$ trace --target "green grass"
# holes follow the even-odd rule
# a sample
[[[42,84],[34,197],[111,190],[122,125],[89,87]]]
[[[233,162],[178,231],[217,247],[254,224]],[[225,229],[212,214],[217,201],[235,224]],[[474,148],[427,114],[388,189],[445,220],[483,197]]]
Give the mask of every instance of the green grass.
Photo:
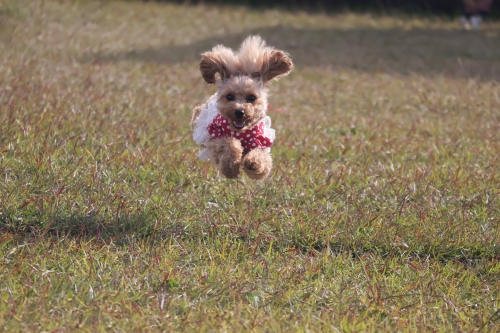
[[[0,5],[0,321],[0,331],[98,331],[407,332],[491,332],[500,331],[500,23],[487,22],[479,32],[461,31],[456,21],[433,17],[377,16],[348,13],[325,15],[302,12],[257,11],[242,7],[185,6],[160,3],[9,0]],[[191,109],[215,91],[204,83],[198,70],[198,55],[220,42],[236,47],[246,35],[260,33],[270,44],[289,51],[297,67],[291,75],[272,85],[270,104],[286,112],[269,112],[278,135],[273,148],[274,168],[267,181],[225,180],[207,163],[197,160],[198,147],[191,141],[189,123]]]

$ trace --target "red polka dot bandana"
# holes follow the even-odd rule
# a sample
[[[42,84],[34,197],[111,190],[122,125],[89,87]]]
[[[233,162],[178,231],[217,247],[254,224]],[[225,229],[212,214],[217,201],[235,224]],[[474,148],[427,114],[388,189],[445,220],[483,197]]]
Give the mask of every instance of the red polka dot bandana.
[[[253,127],[242,132],[235,132],[230,129],[229,120],[225,118],[219,114],[213,119],[212,123],[208,125],[207,129],[210,135],[215,138],[224,137],[234,137],[241,141],[240,142],[245,150],[251,150],[255,148],[270,148],[272,145],[272,140],[264,135],[264,123],[263,121],[254,126]]]

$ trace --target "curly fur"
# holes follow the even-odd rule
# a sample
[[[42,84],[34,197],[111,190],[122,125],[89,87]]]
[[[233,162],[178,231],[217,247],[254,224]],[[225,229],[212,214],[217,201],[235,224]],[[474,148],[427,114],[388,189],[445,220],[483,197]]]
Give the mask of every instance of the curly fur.
[[[207,84],[216,84],[218,89],[216,94],[209,99],[206,104],[195,107],[192,114],[191,125],[195,132],[194,137],[197,142],[205,146],[207,157],[212,160],[224,176],[231,179],[238,177],[241,167],[250,179],[262,179],[267,177],[272,167],[272,160],[269,149],[258,148],[248,151],[244,150],[239,140],[233,137],[222,138],[200,137],[198,129],[203,126],[213,107],[225,118],[229,120],[230,130],[236,132],[241,132],[251,128],[266,117],[267,105],[267,92],[266,83],[270,81],[287,75],[293,68],[293,64],[290,58],[286,53],[267,46],[264,40],[259,36],[250,36],[245,39],[236,53],[225,46],[219,45],[201,55],[200,70],[203,77]]]

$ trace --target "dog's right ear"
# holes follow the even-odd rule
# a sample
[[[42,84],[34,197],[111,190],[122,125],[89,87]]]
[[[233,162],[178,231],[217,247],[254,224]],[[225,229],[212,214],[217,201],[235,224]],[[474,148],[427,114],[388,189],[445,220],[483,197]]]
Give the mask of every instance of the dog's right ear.
[[[216,73],[219,73],[221,81],[229,78],[230,74],[228,70],[224,65],[224,61],[216,53],[212,52],[206,52],[201,55],[202,57],[200,64],[200,69],[203,79],[209,84],[215,84],[217,80],[216,77]]]

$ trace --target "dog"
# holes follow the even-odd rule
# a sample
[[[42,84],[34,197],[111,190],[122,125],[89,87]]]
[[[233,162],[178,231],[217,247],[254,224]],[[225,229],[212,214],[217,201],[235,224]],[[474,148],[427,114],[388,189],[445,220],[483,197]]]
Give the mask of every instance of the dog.
[[[271,80],[280,78],[289,74],[293,68],[292,60],[287,53],[266,45],[265,41],[259,36],[249,36],[242,43],[237,53],[222,45],[215,46],[211,51],[201,54],[200,69],[203,78],[207,84],[213,84],[217,85],[217,91],[206,103],[195,107],[192,114],[191,124],[194,141],[206,148],[198,155],[202,159],[210,159],[227,179],[238,178],[241,168],[250,179],[258,180],[266,178],[269,174],[272,167],[272,159],[270,153],[270,148],[275,138],[275,132],[271,127],[271,120],[266,114],[268,106],[268,92],[267,85]]]

